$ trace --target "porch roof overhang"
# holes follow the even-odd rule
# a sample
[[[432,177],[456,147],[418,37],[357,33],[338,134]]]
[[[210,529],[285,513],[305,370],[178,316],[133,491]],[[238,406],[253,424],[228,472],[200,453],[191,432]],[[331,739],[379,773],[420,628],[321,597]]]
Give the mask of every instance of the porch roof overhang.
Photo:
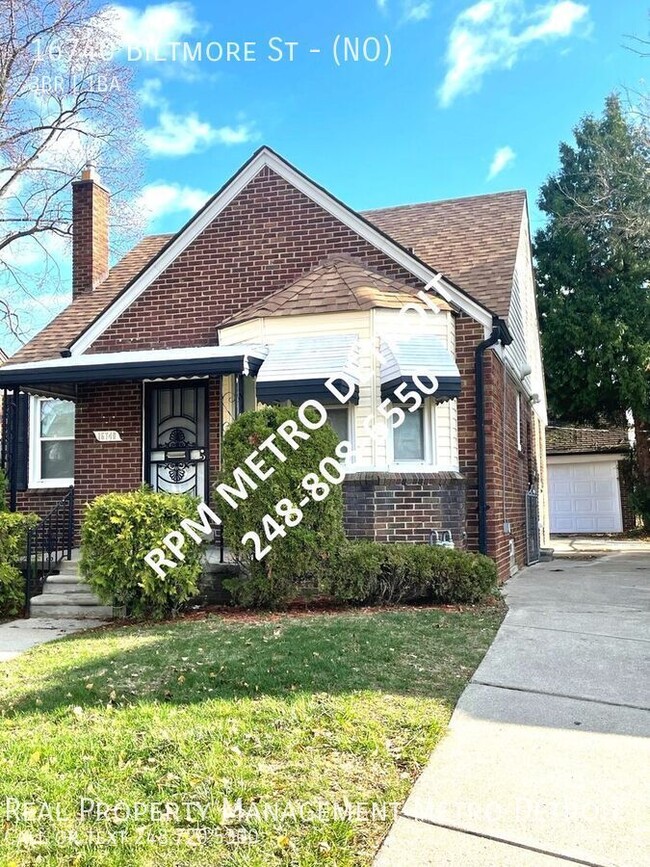
[[[427,387],[436,383],[429,382],[435,378],[438,387],[430,396],[439,403],[458,397],[461,391],[461,377],[454,358],[441,339],[433,335],[421,335],[400,337],[393,339],[382,338],[381,347],[382,362],[381,369],[381,398],[393,398],[394,389],[402,383],[419,388],[414,382],[414,377],[419,377]]]
[[[257,378],[257,397],[263,403],[276,403],[288,400],[297,403],[312,399],[331,404],[338,402],[326,384],[329,379],[337,380],[339,389],[343,387],[339,378],[343,375],[351,391],[349,402],[358,403],[359,383],[357,368],[358,352],[358,336],[354,334],[338,334],[334,335],[289,338],[281,340],[270,347],[268,356],[262,365]]]
[[[0,388],[54,391],[60,386],[66,392],[72,384],[96,382],[232,374],[256,375],[268,352],[265,346],[241,344],[232,346],[213,346],[175,349],[132,351],[61,357],[42,361],[3,365],[0,369]]]

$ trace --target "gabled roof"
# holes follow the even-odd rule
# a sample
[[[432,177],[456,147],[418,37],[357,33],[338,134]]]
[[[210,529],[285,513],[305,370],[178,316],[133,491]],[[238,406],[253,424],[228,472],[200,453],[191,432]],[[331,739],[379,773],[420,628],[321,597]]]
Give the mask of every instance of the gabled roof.
[[[479,301],[502,317],[508,315],[518,245],[526,201],[525,190],[514,191],[396,207],[362,212],[365,217],[404,246],[411,248],[417,257],[432,264]]]
[[[120,294],[131,279],[142,270],[170,239],[173,235],[151,235],[144,238],[111,269],[105,281],[92,291],[78,296],[41,331],[11,358],[11,363],[27,362],[60,356],[62,350],[66,349],[75,338]]]
[[[546,433],[546,451],[548,455],[604,453],[626,452],[630,450],[630,444],[626,428],[599,429],[593,428],[561,427],[548,426]]]
[[[435,291],[488,328],[491,324],[494,312],[506,316],[525,197],[523,191],[356,213],[271,150],[265,147],[259,149],[204,207],[176,235],[154,235],[146,237],[111,270],[106,280],[94,290],[78,297],[11,359],[11,363],[56,357],[68,349],[74,355],[83,353],[264,167],[268,167],[359,234],[425,284],[445,273]]]
[[[225,327],[257,318],[343,312],[384,308],[399,309],[407,303],[421,303],[416,296],[416,290],[404,283],[390,278],[366,267],[360,262],[345,256],[334,256],[298,279],[228,318],[220,326]],[[441,309],[451,309],[447,303],[434,297],[433,302]]]
[[[487,327],[492,325],[493,312],[443,276],[433,265],[427,264],[368,220],[313,181],[268,147],[264,146],[257,151],[239,170],[189,221],[151,260],[147,266],[129,282],[111,303],[72,342],[69,349],[73,355],[83,353],[202,232],[239,194],[265,168],[269,169],[406,270],[426,284],[438,277],[436,292]]]

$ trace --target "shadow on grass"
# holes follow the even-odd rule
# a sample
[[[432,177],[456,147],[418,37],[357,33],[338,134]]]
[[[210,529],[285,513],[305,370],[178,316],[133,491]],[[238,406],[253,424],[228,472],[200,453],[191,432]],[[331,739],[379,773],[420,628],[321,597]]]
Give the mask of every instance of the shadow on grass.
[[[501,611],[486,609],[453,613],[433,609],[276,618],[254,622],[232,622],[214,616],[202,621],[183,621],[155,626],[118,628],[91,632],[44,645],[12,663],[0,679],[0,711],[5,719],[22,714],[49,713],[78,707],[90,709],[157,703],[184,705],[214,700],[254,699],[263,696],[283,697],[303,693],[346,693],[364,690],[436,698],[452,706],[489,645],[501,619]]]

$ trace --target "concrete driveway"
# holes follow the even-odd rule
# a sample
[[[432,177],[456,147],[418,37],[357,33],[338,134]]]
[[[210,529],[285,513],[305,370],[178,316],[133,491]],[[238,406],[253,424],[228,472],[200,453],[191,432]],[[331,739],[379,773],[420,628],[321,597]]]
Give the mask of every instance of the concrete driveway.
[[[508,614],[494,642],[456,708],[447,737],[439,744],[377,856],[376,867],[461,865],[465,867],[541,867],[571,863],[604,867],[635,867],[650,863],[650,557],[645,554],[615,554],[591,560],[559,560],[529,568],[507,584]]]

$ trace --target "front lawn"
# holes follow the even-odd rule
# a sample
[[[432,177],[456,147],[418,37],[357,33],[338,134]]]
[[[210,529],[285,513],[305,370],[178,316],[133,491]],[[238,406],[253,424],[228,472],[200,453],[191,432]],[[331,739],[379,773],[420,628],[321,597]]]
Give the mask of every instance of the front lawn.
[[[40,647],[0,669],[0,808],[3,822],[2,865],[125,865],[282,865],[366,865],[434,746],[442,735],[458,697],[491,642],[502,616],[499,607],[462,611],[421,609],[228,619],[218,617],[149,627],[129,626],[91,632]]]

